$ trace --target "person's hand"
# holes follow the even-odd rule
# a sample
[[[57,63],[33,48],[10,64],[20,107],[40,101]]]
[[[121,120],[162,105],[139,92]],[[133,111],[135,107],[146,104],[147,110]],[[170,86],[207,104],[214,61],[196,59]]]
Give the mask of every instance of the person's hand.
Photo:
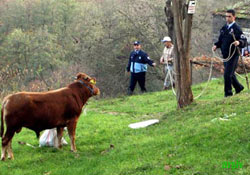
[[[215,44],[212,48],[213,51],[216,51],[217,47]]]
[[[162,56],[160,59],[160,64],[164,64],[164,60]]]
[[[129,75],[129,71],[125,70],[124,74],[125,72],[125,76]]]
[[[155,67],[156,65],[156,63],[151,64]]]
[[[126,71],[126,75],[129,76],[130,75],[130,71]]]
[[[236,46],[240,45],[240,42],[238,41],[236,41],[232,43]]]

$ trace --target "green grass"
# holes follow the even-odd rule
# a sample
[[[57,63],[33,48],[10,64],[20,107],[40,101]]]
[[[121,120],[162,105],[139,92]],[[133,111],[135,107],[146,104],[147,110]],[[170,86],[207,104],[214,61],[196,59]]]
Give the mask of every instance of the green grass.
[[[185,175],[197,174],[204,175],[227,175],[240,174],[245,175],[250,174],[250,114],[249,91],[245,90],[241,94],[228,98],[223,98],[223,80],[220,79],[212,81],[205,94],[191,105],[182,110],[177,110],[175,98],[170,91],[165,91],[133,96],[102,100],[96,101],[91,99],[87,107],[87,115],[82,115],[77,126],[76,137],[77,153],[70,152],[70,146],[68,145],[59,150],[52,148],[33,148],[16,143],[19,141],[27,142],[33,145],[38,145],[38,141],[32,131],[25,129],[14,137],[13,141],[14,161],[8,160],[4,162],[0,162],[0,175],[69,175],[154,175],[176,174]],[[131,123],[155,118],[159,119],[161,123],[142,129],[133,130],[127,126]],[[222,163],[226,161],[231,162],[241,162],[244,168],[230,169],[222,168]],[[211,121],[212,119],[232,114],[232,112],[237,114],[230,117],[230,121]],[[193,86],[194,96],[198,95],[205,84]],[[114,144],[114,148],[110,149],[110,144]],[[64,138],[69,142],[68,136]]]

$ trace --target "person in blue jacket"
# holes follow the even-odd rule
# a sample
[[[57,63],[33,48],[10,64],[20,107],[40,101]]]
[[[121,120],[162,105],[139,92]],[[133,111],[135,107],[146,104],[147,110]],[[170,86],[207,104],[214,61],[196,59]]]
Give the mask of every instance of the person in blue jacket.
[[[135,88],[137,82],[138,82],[142,92],[146,92],[145,84],[145,80],[147,68],[147,64],[154,67],[155,65],[156,67],[156,63],[153,62],[149,57],[147,53],[141,50],[141,44],[139,41],[135,41],[134,44],[134,49],[130,54],[129,60],[127,68],[127,72],[130,72],[130,83],[128,91],[128,95],[132,95]]]
[[[227,58],[232,56],[232,57],[229,61],[225,62],[224,63],[224,93],[225,97],[231,96],[233,95],[232,90],[232,84],[235,89],[236,94],[241,92],[244,88],[239,82],[236,77],[235,72],[237,66],[239,55],[237,49],[233,55],[233,50],[237,47],[244,48],[246,44],[247,40],[238,24],[235,21],[236,16],[234,11],[235,10],[231,9],[226,11],[226,20],[227,24],[226,24],[222,27],[220,31],[220,35],[218,40],[214,45],[212,49],[215,51],[218,48],[220,48],[223,56],[223,58]],[[233,44],[232,48],[230,53],[230,45]],[[235,41],[234,39],[234,35],[236,39]]]

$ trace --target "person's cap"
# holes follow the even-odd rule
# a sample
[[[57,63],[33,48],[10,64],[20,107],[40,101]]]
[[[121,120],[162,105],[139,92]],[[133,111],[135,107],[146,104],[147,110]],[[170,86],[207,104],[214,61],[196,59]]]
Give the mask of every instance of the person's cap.
[[[171,42],[171,38],[168,36],[167,36],[163,38],[162,42]]]
[[[134,45],[140,45],[141,44],[140,41],[136,41],[135,40]]]

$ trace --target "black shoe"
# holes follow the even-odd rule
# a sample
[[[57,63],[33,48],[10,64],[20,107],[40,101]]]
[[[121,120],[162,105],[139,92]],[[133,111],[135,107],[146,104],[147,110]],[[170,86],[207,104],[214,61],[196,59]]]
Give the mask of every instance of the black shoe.
[[[168,90],[169,89],[169,85],[168,87],[166,86],[165,86],[164,85],[163,90]]]
[[[229,97],[233,95],[233,93],[225,93],[225,96],[223,97]]]
[[[236,90],[236,94],[238,94],[244,89],[243,85],[241,88]]]
[[[127,93],[127,95],[131,96],[132,94],[133,96],[133,92],[129,89]]]

